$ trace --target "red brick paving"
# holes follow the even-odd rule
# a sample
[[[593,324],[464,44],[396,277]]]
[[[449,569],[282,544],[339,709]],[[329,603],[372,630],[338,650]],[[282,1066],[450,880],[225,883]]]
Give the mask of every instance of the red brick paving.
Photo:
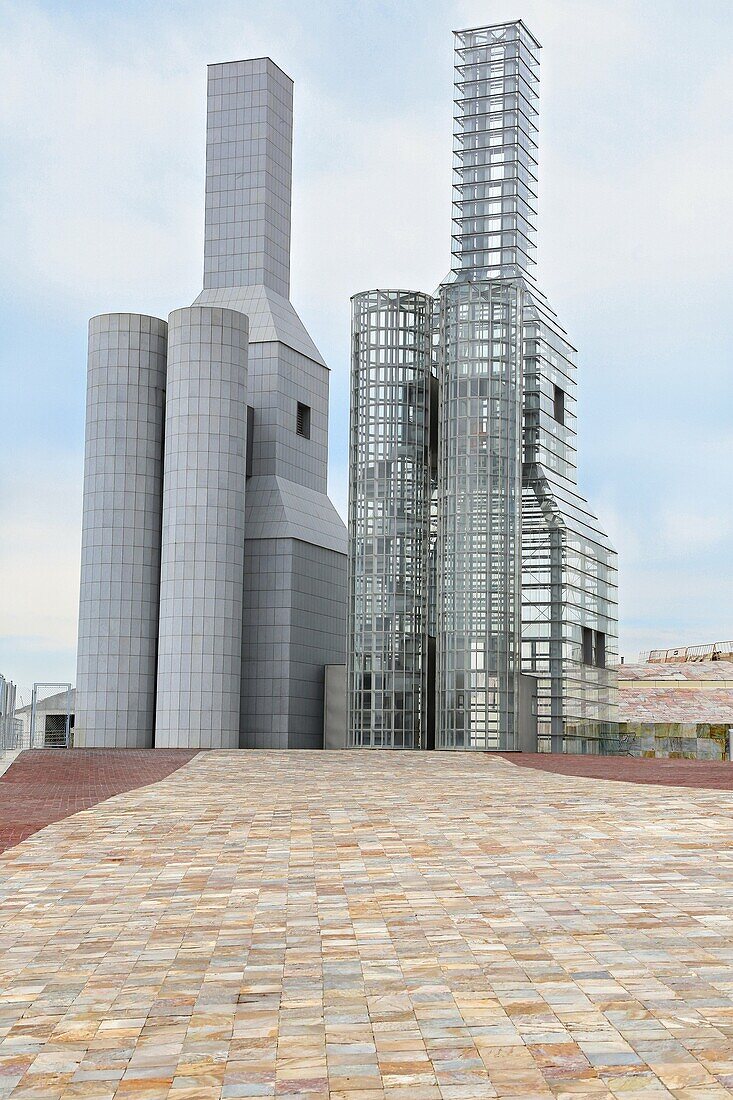
[[[198,754],[196,750],[77,749],[73,750],[38,749],[23,751],[0,778],[0,853],[12,847],[48,824],[61,820],[115,795],[162,780]]]
[[[604,756],[518,753],[499,754],[516,765],[558,774],[612,780],[630,783],[733,790],[733,763],[724,761],[703,761],[678,759],[638,758],[623,756]]]

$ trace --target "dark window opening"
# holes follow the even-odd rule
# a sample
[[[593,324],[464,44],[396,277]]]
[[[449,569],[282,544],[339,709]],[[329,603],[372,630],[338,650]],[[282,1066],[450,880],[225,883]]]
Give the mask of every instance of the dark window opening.
[[[582,660],[583,664],[600,668],[606,668],[606,637],[604,633],[587,627],[582,627]]]
[[[565,421],[565,391],[560,387],[554,384],[554,418],[560,425],[564,425]]]
[[[247,408],[246,437],[246,478],[252,477],[253,472],[253,453],[254,431],[254,417],[255,411],[253,407],[248,405]]]
[[[297,402],[296,431],[299,436],[310,439],[310,431],[311,408],[303,403]]]
[[[582,662],[586,665],[594,665],[593,655],[594,646],[593,639],[593,629],[586,627],[582,627]]]

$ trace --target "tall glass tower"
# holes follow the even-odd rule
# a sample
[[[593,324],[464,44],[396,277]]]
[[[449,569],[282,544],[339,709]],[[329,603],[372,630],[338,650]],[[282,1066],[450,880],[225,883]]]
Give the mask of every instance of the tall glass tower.
[[[437,535],[427,589],[414,588],[414,613],[435,623],[437,658],[434,678],[427,644],[420,668],[414,670],[428,699],[435,698],[435,745],[442,748],[512,750],[527,746],[527,729],[543,750],[588,752],[613,751],[615,733],[617,584],[616,554],[576,485],[576,354],[535,281],[539,43],[521,21],[456,32],[452,269],[435,298],[433,334],[437,397],[437,492],[431,495],[431,515]],[[377,447],[384,462],[399,462],[398,437],[390,426],[403,415],[396,407],[386,419],[370,408],[370,401],[382,401],[381,391],[366,397],[357,380],[364,373],[361,312],[354,310],[350,531],[349,726],[350,744],[397,745],[399,741],[362,737],[364,681],[359,669],[367,622],[375,638],[384,619],[357,596],[369,586],[378,593],[400,572],[399,549],[382,541],[382,557],[366,560],[359,531],[369,491],[363,476],[366,448]],[[404,726],[401,696],[392,695],[369,719],[371,725]],[[424,537],[426,517],[423,511],[404,537]],[[402,626],[390,619],[390,648],[399,648]],[[416,343],[409,321],[398,339],[406,347]],[[354,433],[355,418],[371,425],[371,433]],[[366,292],[354,300],[363,303],[381,292]]]
[[[350,443],[351,485],[349,508],[349,649],[347,679],[350,701],[349,744],[366,747],[418,748],[427,746],[429,715],[428,681],[429,677],[428,604],[431,502],[431,354],[432,299],[424,294],[394,290],[377,290],[356,295],[353,300],[353,354]]]

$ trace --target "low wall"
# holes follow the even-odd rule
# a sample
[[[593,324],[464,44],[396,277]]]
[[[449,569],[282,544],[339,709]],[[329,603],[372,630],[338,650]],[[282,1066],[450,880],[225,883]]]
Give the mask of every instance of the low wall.
[[[639,723],[625,722],[620,724],[621,749],[635,756],[655,758],[678,758],[708,760],[721,760],[725,755],[727,727],[704,724],[660,723]]]

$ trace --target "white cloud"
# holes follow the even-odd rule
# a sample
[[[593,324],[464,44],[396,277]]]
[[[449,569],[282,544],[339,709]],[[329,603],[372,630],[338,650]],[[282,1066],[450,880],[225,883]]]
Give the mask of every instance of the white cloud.
[[[13,270],[13,293],[58,311],[79,308],[87,312],[131,308],[144,309],[152,288],[165,287],[167,294],[191,296],[200,262],[199,218],[192,201],[191,179],[202,184],[201,151],[203,144],[203,72],[192,82],[188,73],[162,68],[156,42],[141,40],[136,51],[124,59],[109,57],[91,37],[30,7],[7,27],[0,46],[0,65],[10,97],[0,109],[0,128],[6,150],[13,150],[2,171],[13,202],[6,204],[0,246],[0,259]],[[200,132],[199,150],[182,137],[191,130]]]

